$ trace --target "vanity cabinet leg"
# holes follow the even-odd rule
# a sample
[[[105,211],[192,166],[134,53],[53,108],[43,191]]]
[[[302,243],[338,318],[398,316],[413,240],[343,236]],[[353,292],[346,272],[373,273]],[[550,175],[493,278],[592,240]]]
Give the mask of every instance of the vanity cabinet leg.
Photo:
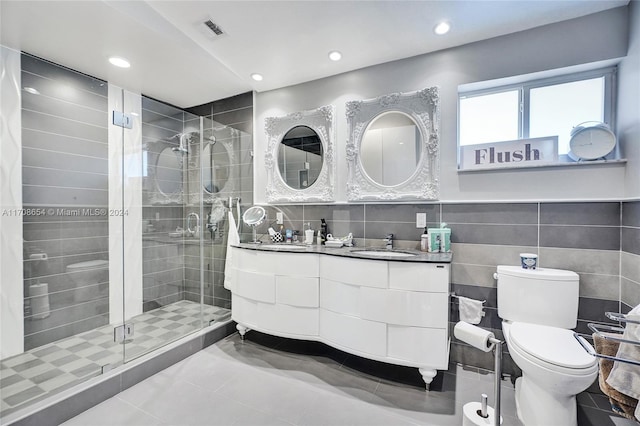
[[[426,391],[430,391],[430,384],[437,373],[437,370],[433,369],[421,368],[419,368],[419,371],[426,385]]]
[[[240,324],[237,324],[236,328],[240,334],[242,341],[243,339],[244,341],[246,332],[250,330],[250,329]]]

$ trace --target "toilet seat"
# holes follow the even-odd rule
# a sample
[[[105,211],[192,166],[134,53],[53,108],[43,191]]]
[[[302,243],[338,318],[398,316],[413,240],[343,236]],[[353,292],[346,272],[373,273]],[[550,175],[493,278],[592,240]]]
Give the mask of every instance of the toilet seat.
[[[72,272],[84,270],[88,270],[106,268],[109,262],[105,260],[92,260],[71,264],[66,267],[67,271]]]
[[[525,323],[511,323],[509,332],[512,343],[525,358],[548,369],[570,375],[580,375],[591,374],[597,367],[596,360],[584,350],[573,336],[573,331],[554,327]]]

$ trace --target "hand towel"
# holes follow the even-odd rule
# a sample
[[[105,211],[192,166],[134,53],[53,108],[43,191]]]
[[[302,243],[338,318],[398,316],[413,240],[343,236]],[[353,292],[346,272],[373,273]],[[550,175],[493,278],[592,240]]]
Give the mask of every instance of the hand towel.
[[[231,269],[233,264],[232,261],[232,253],[231,246],[239,244],[240,240],[235,221],[234,216],[230,210],[228,213],[228,220],[229,230],[227,234],[227,246],[225,262],[224,288],[231,290],[233,283],[231,277],[232,273]]]
[[[630,364],[616,361],[606,382],[619,392],[636,399],[640,399],[640,366]],[[640,361],[640,345],[621,343],[616,356],[618,358]],[[624,339],[636,341],[640,341],[640,325],[627,322],[625,326],[625,330],[623,334]],[[640,321],[640,304],[627,313],[627,319]],[[640,405],[638,405],[634,413],[637,420],[640,420]]]
[[[608,378],[614,363],[612,360],[599,358],[599,376],[598,378],[599,386],[603,393],[608,396],[613,411],[629,419],[635,419],[634,413],[638,404],[638,400],[621,393],[609,385],[606,381]],[[604,338],[610,335],[614,337],[621,337],[618,335],[605,333],[601,336],[595,332],[592,336],[593,337],[595,349],[598,354],[615,357],[619,348],[619,342]]]
[[[460,320],[474,325],[479,324],[481,320],[484,315],[483,309],[483,305],[484,301],[476,300],[460,296],[458,296],[459,308],[459,314]]]

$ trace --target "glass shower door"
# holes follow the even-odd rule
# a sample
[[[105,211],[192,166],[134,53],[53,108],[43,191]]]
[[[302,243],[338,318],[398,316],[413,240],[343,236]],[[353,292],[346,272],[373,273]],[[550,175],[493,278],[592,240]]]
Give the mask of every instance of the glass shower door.
[[[124,168],[123,187],[125,208],[129,213],[124,219],[125,234],[124,261],[124,309],[123,324],[125,363],[202,328],[201,313],[201,290],[200,249],[203,229],[201,199],[193,189],[199,180],[199,154],[201,143],[200,118],[173,106],[142,96],[128,108],[134,113],[134,123],[138,128],[135,141],[125,142],[124,162],[131,165]]]

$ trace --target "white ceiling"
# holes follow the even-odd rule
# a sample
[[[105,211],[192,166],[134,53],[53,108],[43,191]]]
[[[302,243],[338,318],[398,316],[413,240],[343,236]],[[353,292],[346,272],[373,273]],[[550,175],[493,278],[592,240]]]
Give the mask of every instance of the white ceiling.
[[[0,44],[24,51],[181,107],[193,106],[252,90],[265,91],[325,77],[372,65],[426,53],[577,17],[628,4],[629,0],[455,1],[239,1],[56,1],[28,1],[0,0]],[[128,70],[117,69],[107,63],[107,58],[114,55],[128,58],[132,65]],[[431,30],[442,19],[452,22],[452,30],[447,36],[436,36]],[[216,39],[202,23],[210,18],[227,33]],[[331,49],[343,52],[342,62],[331,62],[327,55]],[[262,82],[253,81],[250,76],[253,72],[265,75]]]

